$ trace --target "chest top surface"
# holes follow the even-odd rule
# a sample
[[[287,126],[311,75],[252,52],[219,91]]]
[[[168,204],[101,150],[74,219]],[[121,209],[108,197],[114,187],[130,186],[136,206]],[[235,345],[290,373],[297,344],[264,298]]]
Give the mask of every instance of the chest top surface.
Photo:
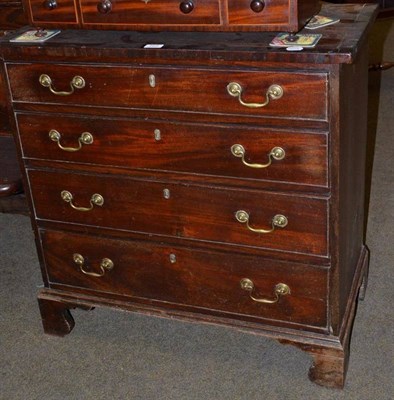
[[[277,34],[273,32],[148,32],[126,31],[67,30],[43,43],[10,43],[11,36],[0,40],[0,51],[5,60],[36,59],[44,58],[50,56],[53,61],[94,61],[98,59],[103,62],[156,62],[160,60],[163,64],[176,62],[181,59],[190,63],[203,62],[207,64],[217,64],[229,62],[234,64],[267,62],[323,64],[352,63],[357,56],[358,51],[365,41],[376,12],[376,5],[364,5],[352,4],[342,5],[324,4],[322,10],[324,15],[341,19],[339,23],[322,28],[317,31],[303,30],[302,33],[318,32],[323,36],[314,48],[306,48],[299,52],[290,52],[283,48],[273,48],[268,45]],[[145,49],[146,44],[164,44],[160,49]],[[13,36],[19,35],[20,31]]]

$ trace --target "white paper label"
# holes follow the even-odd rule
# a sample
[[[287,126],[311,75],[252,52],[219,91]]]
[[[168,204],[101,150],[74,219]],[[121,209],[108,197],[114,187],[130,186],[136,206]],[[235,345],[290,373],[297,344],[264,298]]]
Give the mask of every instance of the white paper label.
[[[152,49],[160,49],[165,46],[163,45],[165,44],[147,44],[143,46],[143,48]]]

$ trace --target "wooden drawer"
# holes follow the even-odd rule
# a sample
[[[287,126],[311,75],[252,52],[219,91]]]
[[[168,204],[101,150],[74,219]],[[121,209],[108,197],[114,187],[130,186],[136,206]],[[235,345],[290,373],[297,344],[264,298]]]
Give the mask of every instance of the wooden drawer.
[[[68,24],[75,25],[78,23],[76,7],[76,2],[73,0],[29,0],[28,5],[28,11],[30,14],[30,18],[33,24],[40,24],[41,22],[45,22],[45,24]]]
[[[289,21],[291,10],[288,0],[269,0],[261,1],[262,4],[256,4],[254,8],[257,11],[254,11],[250,0],[228,0],[228,5],[229,23],[232,25],[259,25],[263,24],[265,25],[276,24],[280,25],[287,24]]]
[[[189,2],[180,0],[166,0],[156,3],[150,0],[142,1],[116,0],[81,0],[81,6],[83,23],[89,25],[112,24],[116,24],[128,25],[132,24],[139,25],[150,25],[163,26],[183,25],[220,24],[219,4],[219,0],[194,0]]]
[[[90,175],[64,172],[29,170],[28,174],[36,213],[38,219],[61,221],[133,231],[195,240],[210,241],[240,246],[253,247],[319,255],[327,255],[327,200],[321,199],[266,192],[181,184],[176,184],[169,182],[152,182],[123,177]],[[284,215],[288,220],[286,227],[277,227],[273,232],[264,234],[250,231],[245,223],[238,222],[235,216],[236,212],[243,210],[250,214],[250,227],[269,230],[275,215]],[[61,195],[62,191],[68,191],[73,197],[73,206],[89,208],[92,196],[99,193],[104,199],[104,205],[94,206],[90,212],[84,212],[73,209],[70,203],[63,200]]]
[[[98,67],[78,65],[56,64],[7,64],[13,102],[89,105],[100,107],[122,107],[152,110],[170,110],[219,114],[235,114],[256,117],[277,117],[299,119],[327,120],[327,73],[280,72],[247,70],[234,70],[192,69],[152,67]],[[41,74],[47,74],[52,82],[52,89],[59,91],[70,91],[70,83],[75,76],[81,76],[85,82],[84,88],[76,89],[70,96],[60,96],[52,93],[49,87],[42,86],[39,82]],[[283,90],[283,96],[275,100],[270,97],[269,105],[259,108],[251,108],[241,104],[240,100],[249,103],[266,103],[266,93],[272,85],[280,85]],[[230,83],[238,83],[242,89],[241,98],[229,94],[227,88]]]
[[[263,30],[267,31],[274,30],[278,30],[296,32],[302,28],[312,16],[318,14],[320,7],[319,1],[311,0],[227,0],[228,10],[228,20],[231,27],[242,30]]]
[[[241,318],[246,315],[259,319],[263,318],[322,327],[326,325],[327,289],[327,270],[316,268],[306,265],[264,260],[256,257],[218,253],[133,241],[117,240],[106,238],[52,231],[45,231],[40,233],[43,245],[45,262],[50,284],[60,284],[120,295],[131,296],[138,302],[164,302],[231,313],[236,318]],[[240,282],[244,278],[251,279],[255,286],[254,296],[275,300],[274,287],[279,283],[286,283],[290,289],[290,294],[280,297],[278,302],[273,304],[264,304],[253,301],[249,296],[249,292],[241,289]],[[104,275],[100,277],[87,275],[80,270],[82,264],[74,262],[74,253],[83,256],[83,268],[85,272]],[[112,269],[101,269],[100,265],[105,257],[113,262]],[[170,303],[166,306],[173,308]]]
[[[30,158],[117,166],[145,170],[156,170],[220,176],[251,181],[267,180],[327,187],[327,134],[299,133],[292,131],[282,131],[270,129],[229,126],[202,125],[181,123],[170,123],[163,121],[100,119],[94,117],[86,118],[73,116],[17,114],[18,127],[23,149],[23,157]],[[241,144],[245,150],[244,163],[269,165],[263,168],[254,168],[243,163],[243,159],[236,156],[236,144]],[[81,135],[86,132],[91,134],[92,144],[81,145]],[[274,155],[275,149],[283,159]],[[50,140],[50,134],[54,139],[61,137],[56,141]],[[82,147],[77,151],[65,151]],[[283,149],[284,153],[279,152],[278,147]],[[61,149],[59,145],[67,149]]]

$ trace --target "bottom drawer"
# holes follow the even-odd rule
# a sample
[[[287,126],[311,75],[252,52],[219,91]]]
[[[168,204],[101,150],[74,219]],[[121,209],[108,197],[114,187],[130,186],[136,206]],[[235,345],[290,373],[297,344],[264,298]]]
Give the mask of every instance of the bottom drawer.
[[[327,269],[298,264],[267,260],[257,257],[199,250],[147,242],[112,239],[57,231],[42,231],[41,236],[44,252],[44,257],[50,285],[56,284],[72,286],[107,293],[130,296],[137,302],[148,302],[158,304],[165,302],[167,307],[174,308],[178,305],[184,307],[210,309],[216,312],[231,313],[232,318],[266,319],[298,324],[322,327],[326,326],[327,294]],[[275,288],[279,283],[286,284],[291,292],[287,294],[275,293]],[[262,299],[269,302],[255,301]],[[277,289],[287,289],[283,286]]]

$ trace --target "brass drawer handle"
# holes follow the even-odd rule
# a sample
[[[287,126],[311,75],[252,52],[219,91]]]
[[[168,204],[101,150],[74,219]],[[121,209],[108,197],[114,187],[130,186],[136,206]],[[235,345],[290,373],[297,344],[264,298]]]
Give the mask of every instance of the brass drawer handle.
[[[112,260],[108,258],[104,258],[101,260],[100,267],[101,272],[99,273],[92,272],[84,270],[84,261],[85,263],[84,257],[80,254],[77,253],[73,254],[73,260],[79,267],[81,271],[82,272],[87,275],[95,277],[100,277],[104,276],[105,272],[108,271],[112,270],[114,268],[114,264]]]
[[[279,85],[275,84],[270,86],[267,91],[265,95],[266,99],[264,103],[247,103],[243,101],[241,97],[243,89],[239,83],[235,82],[232,82],[227,85],[227,91],[230,96],[238,98],[239,103],[245,107],[254,108],[260,108],[264,107],[268,105],[271,99],[276,100],[283,96],[283,88]]]
[[[283,215],[279,214],[275,215],[272,219],[272,228],[270,229],[258,229],[254,228],[249,225],[249,215],[246,211],[242,210],[239,210],[235,213],[235,217],[239,223],[246,223],[247,228],[252,232],[261,233],[265,234],[273,232],[277,227],[280,228],[284,228],[288,223],[288,218]]]
[[[71,90],[67,92],[68,91],[58,91],[53,88],[52,83],[52,79],[46,74],[42,74],[39,78],[39,82],[43,87],[47,87],[53,94],[61,96],[66,96],[70,95],[75,92],[73,91],[76,89],[81,89],[85,87],[85,81],[83,77],[79,76],[74,76],[70,82],[70,84]]]
[[[53,129],[49,131],[49,137],[52,141],[57,142],[59,148],[63,150],[64,151],[70,152],[74,152],[79,151],[82,147],[83,144],[88,145],[93,143],[93,136],[91,133],[87,132],[83,132],[79,138],[78,139],[79,146],[77,147],[65,147],[60,144],[61,134],[56,130]]]
[[[274,292],[275,298],[273,299],[269,299],[257,298],[253,296],[253,292],[255,288],[253,281],[247,278],[243,278],[240,282],[240,285],[242,289],[249,292],[249,295],[252,300],[256,302],[268,304],[273,304],[278,302],[281,296],[283,296],[287,295],[291,293],[290,290],[289,286],[283,283],[278,283],[274,288]]]
[[[250,163],[246,162],[245,159],[245,148],[240,144],[234,144],[231,148],[231,152],[234,156],[242,159],[242,163],[247,166],[253,168],[265,168],[271,165],[273,159],[277,160],[281,160],[285,158],[285,153],[284,149],[280,147],[276,147],[272,148],[268,155],[268,161],[266,164]]]
[[[71,207],[76,210],[85,212],[87,211],[91,211],[95,205],[102,207],[104,203],[104,199],[101,195],[96,193],[92,195],[91,199],[90,200],[90,207],[79,207],[74,205],[72,201],[73,201],[73,196],[69,191],[63,190],[61,193],[61,197],[64,202],[70,203]]]

